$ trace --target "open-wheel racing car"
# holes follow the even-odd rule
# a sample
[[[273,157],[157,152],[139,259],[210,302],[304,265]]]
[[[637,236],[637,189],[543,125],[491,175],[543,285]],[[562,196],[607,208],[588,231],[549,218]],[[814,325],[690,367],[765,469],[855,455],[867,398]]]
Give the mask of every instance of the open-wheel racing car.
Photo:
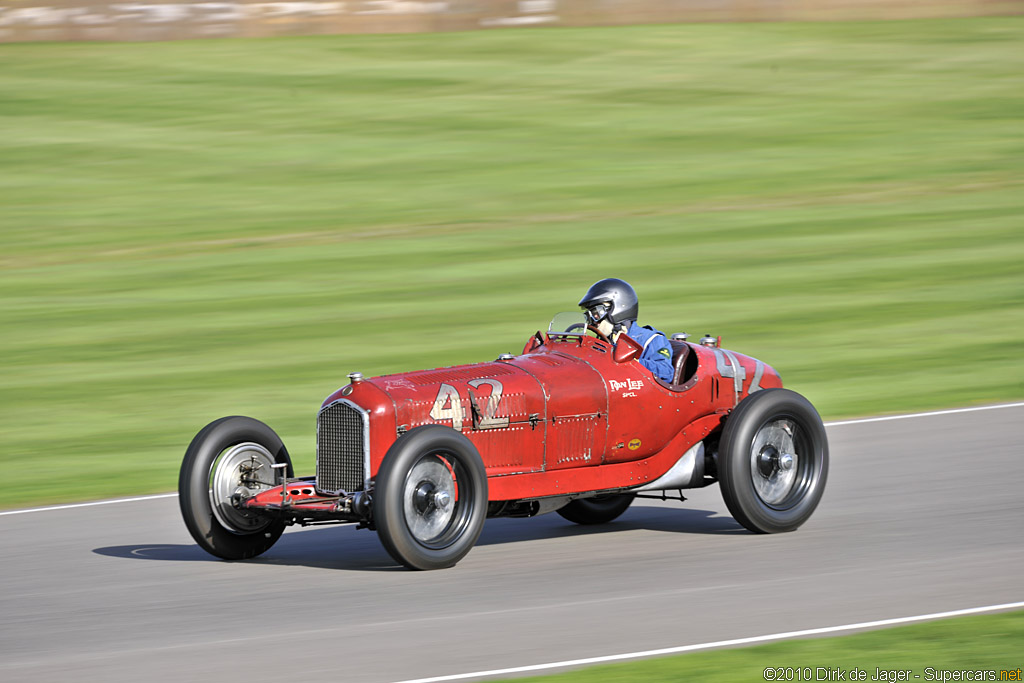
[[[294,478],[287,449],[275,432],[261,421],[239,416],[218,419],[201,430],[188,447],[180,473],[179,500],[186,525],[196,542],[211,554],[229,560],[251,558],[269,550],[289,524],[353,523],[376,531],[392,558],[414,570],[452,567],[472,549],[487,517],[528,517],[553,511],[578,524],[601,524],[619,517],[637,496],[683,499],[681,490],[719,482],[726,505],[736,520],[754,533],[793,531],[809,518],[821,498],[829,465],[825,430],[817,411],[803,396],[783,388],[778,372],[761,361],[723,348],[709,335],[694,344],[684,335],[672,335],[673,380],[661,381],[637,361],[643,347],[624,334],[613,344],[577,312],[557,315],[546,335],[535,333],[520,355],[503,354],[495,361],[370,378],[349,374],[350,383],[327,397],[317,415],[316,476]]]

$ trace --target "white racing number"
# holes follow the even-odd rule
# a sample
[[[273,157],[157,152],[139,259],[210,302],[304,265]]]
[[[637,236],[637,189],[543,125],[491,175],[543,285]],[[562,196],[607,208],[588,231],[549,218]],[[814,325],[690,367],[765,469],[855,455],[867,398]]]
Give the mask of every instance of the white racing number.
[[[477,379],[469,382],[469,387],[478,388],[482,385],[489,385],[491,388],[491,393],[482,407],[480,418],[476,426],[479,429],[490,429],[508,427],[510,420],[508,416],[502,417],[496,417],[498,405],[502,395],[503,387],[500,381],[492,379]],[[476,406],[475,399],[472,403]]]
[[[741,391],[743,381],[746,379],[746,371],[731,352],[718,348],[713,349],[716,356],[717,369],[721,377],[726,378],[733,379],[737,398]]]
[[[453,428],[458,431],[462,431],[463,418],[464,414],[461,403],[461,398],[455,388],[448,384],[441,384],[439,391],[429,415],[435,421],[451,420]]]
[[[717,368],[720,376],[724,378],[733,379],[736,396],[738,400],[742,390],[742,385],[747,376],[746,369],[741,365],[736,357],[732,352],[716,348],[715,351]],[[748,389],[748,393],[754,393],[762,389],[760,382],[764,372],[764,365],[761,361],[756,360],[754,376]]]
[[[497,417],[498,405],[502,396],[503,386],[499,380],[481,378],[468,382],[470,387],[477,389],[484,385],[491,387],[491,394],[483,401],[478,403],[477,398],[470,389],[469,396],[471,405],[477,419],[474,420],[474,428],[483,430],[507,427],[510,422],[510,417]],[[451,420],[454,429],[461,431],[465,417],[461,397],[457,389],[449,384],[442,383],[429,415],[434,421],[444,421]]]

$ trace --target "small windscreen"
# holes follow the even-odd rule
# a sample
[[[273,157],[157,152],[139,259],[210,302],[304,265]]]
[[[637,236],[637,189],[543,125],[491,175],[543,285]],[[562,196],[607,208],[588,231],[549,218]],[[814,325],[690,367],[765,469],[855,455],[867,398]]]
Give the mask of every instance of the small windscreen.
[[[574,312],[564,312],[556,314],[548,326],[548,334],[570,334],[582,336],[586,334],[586,320],[583,311],[576,311]]]

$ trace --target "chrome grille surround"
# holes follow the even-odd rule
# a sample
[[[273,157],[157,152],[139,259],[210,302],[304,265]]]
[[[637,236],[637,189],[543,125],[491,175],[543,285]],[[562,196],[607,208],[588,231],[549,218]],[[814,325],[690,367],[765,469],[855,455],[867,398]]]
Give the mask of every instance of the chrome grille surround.
[[[329,495],[338,495],[366,489],[369,470],[369,412],[347,399],[339,399],[322,408],[317,417],[317,443],[316,488],[319,493]]]

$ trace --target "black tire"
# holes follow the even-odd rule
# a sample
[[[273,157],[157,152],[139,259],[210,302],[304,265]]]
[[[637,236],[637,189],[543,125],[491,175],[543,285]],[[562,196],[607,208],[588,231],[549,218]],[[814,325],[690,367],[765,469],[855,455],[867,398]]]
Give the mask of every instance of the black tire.
[[[607,523],[617,518],[626,511],[635,498],[635,494],[627,493],[625,494],[612,494],[597,496],[590,498],[574,500],[556,511],[562,517],[577,524],[586,525],[602,524]]]
[[[411,569],[428,570],[452,567],[470,551],[482,531],[488,504],[486,470],[476,448],[463,434],[445,426],[426,425],[412,429],[397,440],[387,452],[376,477],[373,514],[381,542],[392,558]]]
[[[194,438],[186,451],[179,477],[179,504],[187,528],[200,547],[215,556],[228,560],[240,560],[255,557],[269,549],[284,532],[285,522],[233,507],[230,503],[230,496],[236,484],[241,486],[242,468],[251,468],[250,480],[263,482],[261,486],[271,486],[281,479],[278,471],[270,468],[272,463],[286,463],[287,476],[293,476],[289,455],[278,435],[264,423],[248,417],[234,416],[219,419],[207,425]]]
[[[759,391],[746,397],[727,418],[720,443],[718,469],[723,497],[733,517],[746,528],[757,533],[775,533],[795,530],[809,518],[819,503],[826,483],[828,466],[828,447],[826,433],[820,417],[809,401],[795,392],[779,388]]]

